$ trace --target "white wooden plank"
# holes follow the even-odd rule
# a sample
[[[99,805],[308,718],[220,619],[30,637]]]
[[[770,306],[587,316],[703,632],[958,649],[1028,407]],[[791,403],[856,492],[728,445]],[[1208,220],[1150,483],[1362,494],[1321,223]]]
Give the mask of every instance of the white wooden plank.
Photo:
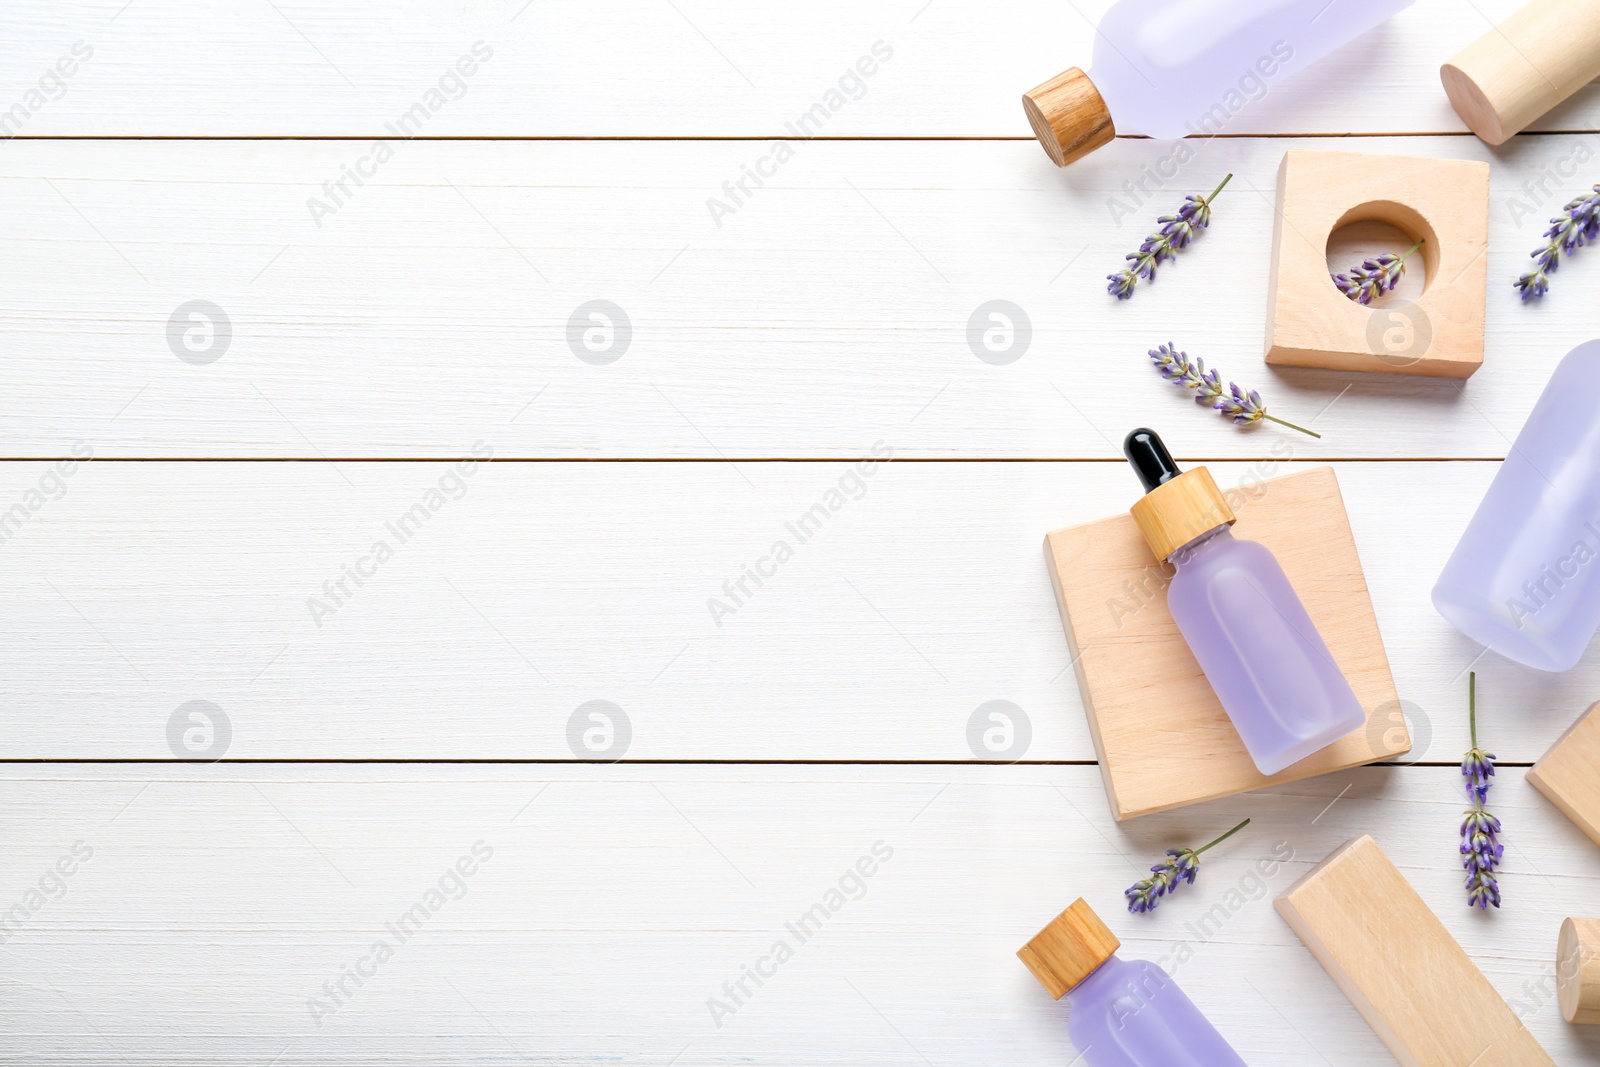
[[[847,100],[828,120],[829,136],[1028,136],[1019,101],[1022,91],[1069,66],[1090,63],[1094,26],[1110,1],[992,3],[976,0],[840,0],[752,8],[735,0],[675,0],[671,3],[473,0],[444,5],[415,0],[253,3],[241,0],[196,4],[170,0],[108,0],[72,5],[26,0],[8,5],[0,64],[6,73],[3,100],[23,100],[77,40],[92,48],[92,57],[32,112],[19,130],[27,135],[305,135],[376,136],[421,98],[481,39],[493,55],[458,87],[448,83],[423,131],[429,136],[779,136],[881,40],[894,54],[859,90],[846,81]],[[1230,120],[1228,132],[1307,133],[1463,131],[1439,83],[1438,66],[1520,5],[1520,0],[1419,0],[1412,8],[1315,67],[1279,85]],[[1539,123],[1545,130],[1600,127],[1600,94],[1590,88]]]
[[[1354,149],[1490,159],[1494,169],[1487,365],[1469,382],[1265,368],[1261,360],[1274,177],[1288,139],[1219,140],[1147,204],[1124,215],[1114,198],[1164,151],[1152,142],[1124,142],[1062,175],[1028,144],[838,142],[804,145],[770,185],[717,227],[704,203],[765,149],[763,143],[408,143],[318,229],[305,202],[369,148],[348,142],[7,142],[0,157],[7,228],[0,265],[0,322],[13,344],[0,376],[9,417],[0,428],[0,455],[57,456],[81,437],[103,456],[448,456],[487,436],[502,456],[733,457],[857,456],[882,437],[905,456],[1112,457],[1130,424],[1177,419],[1185,455],[1268,456],[1292,431],[1241,432],[1159,380],[1144,352],[1169,339],[1265,394],[1275,414],[1314,423],[1324,439],[1294,441],[1301,455],[1501,457],[1559,357],[1595,332],[1592,310],[1600,269],[1581,251],[1541,305],[1521,306],[1511,285],[1548,214],[1585,183],[1600,136],[1524,138],[1493,156],[1473,139],[1385,138],[1340,142]],[[1125,303],[1110,298],[1102,278],[1147,231],[1151,218],[1230,169],[1237,173],[1199,243]],[[998,298],[1020,305],[1033,324],[1030,347],[1008,366],[978,359],[967,326],[979,306]],[[569,342],[568,321],[593,299],[620,304],[631,323],[631,343],[607,366],[579,360]],[[214,301],[232,324],[228,341],[178,314],[194,300]]]
[[[1046,530],[1122,512],[1138,495],[1125,464],[882,464],[866,478],[850,464],[488,464],[458,483],[441,463],[88,463],[0,549],[0,571],[14,635],[0,650],[7,694],[0,723],[9,757],[168,758],[168,722],[189,701],[212,701],[231,723],[228,757],[351,758],[966,759],[1003,757],[969,740],[969,721],[987,701],[1012,701],[1032,738],[1009,759],[1094,759],[1041,551]],[[1413,759],[1455,761],[1466,748],[1466,670],[1476,664],[1484,741],[1505,760],[1535,760],[1600,690],[1600,652],[1562,676],[1535,672],[1481,651],[1432,611],[1428,592],[1497,465],[1465,463],[1338,463],[1337,468],[1399,691],[1420,727]],[[625,749],[598,735],[575,748],[567,729],[579,707],[597,699],[619,705],[631,728]],[[0,502],[9,507],[49,475],[47,465],[17,462],[0,465]],[[1220,485],[1250,493],[1290,463],[1213,464]],[[444,480],[461,499],[439,496],[440,510],[402,543],[391,526]],[[839,509],[798,536],[792,526],[833,493]],[[358,563],[370,574],[358,588],[345,574]],[[388,543],[394,558],[377,563],[377,541]],[[771,571],[758,587],[746,568]]]
[[[1056,1064],[1071,1062],[1063,1005],[1052,1002],[1014,958],[1014,950],[1071,899],[1084,895],[1123,939],[1127,956],[1161,961],[1252,1064],[1382,1062],[1382,1046],[1270,907],[1270,899],[1341,841],[1370,830],[1559,1063],[1590,1062],[1585,1036],[1562,1021],[1554,999],[1553,966],[1558,923],[1600,891],[1600,852],[1510,770],[1491,794],[1508,841],[1503,911],[1485,917],[1465,907],[1458,868],[1459,774],[1452,768],[1373,768],[1238,798],[1120,828],[1105,823],[1093,768],[492,768],[338,767],[8,768],[1,769],[5,903],[19,901],[80,840],[93,854],[3,942],[8,1058],[31,1064],[189,1064],[630,1063]],[[1200,879],[1147,916],[1127,915],[1121,893],[1165,847],[1198,844],[1248,815],[1253,825],[1205,858]],[[387,930],[478,842],[493,853],[403,944]],[[717,1027],[706,1004],[781,939],[795,955]],[[890,853],[804,944],[787,929],[878,844]],[[381,940],[394,952],[318,1026],[306,1004]]]

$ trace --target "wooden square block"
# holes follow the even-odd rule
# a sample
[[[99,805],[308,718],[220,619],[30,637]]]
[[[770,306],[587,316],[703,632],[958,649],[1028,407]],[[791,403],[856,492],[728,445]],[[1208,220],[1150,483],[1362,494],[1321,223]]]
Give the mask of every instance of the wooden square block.
[[[1555,1063],[1370,835],[1346,842],[1276,899],[1275,908],[1404,1067],[1553,1067]]]
[[[1267,319],[1266,361],[1271,364],[1458,378],[1469,377],[1483,363],[1489,200],[1489,166],[1485,162],[1297,149],[1287,151],[1279,169]],[[1350,300],[1332,284],[1326,256],[1329,236],[1343,225],[1361,221],[1385,222],[1426,243],[1417,252],[1426,265],[1427,285],[1414,303],[1391,296],[1367,307]]]
[[[1320,467],[1225,492],[1237,516],[1235,535],[1262,543],[1275,554],[1368,715],[1368,727],[1269,777],[1259,773],[1167,608],[1166,589],[1171,567],[1157,562],[1129,514],[1048,533],[1045,552],[1113,815],[1120,820],[1387,759],[1409,751],[1410,743],[1334,470]]]
[[[1600,845],[1600,712],[1599,703],[1590,706],[1571,728],[1567,730],[1527,773],[1526,779],[1593,840]]]

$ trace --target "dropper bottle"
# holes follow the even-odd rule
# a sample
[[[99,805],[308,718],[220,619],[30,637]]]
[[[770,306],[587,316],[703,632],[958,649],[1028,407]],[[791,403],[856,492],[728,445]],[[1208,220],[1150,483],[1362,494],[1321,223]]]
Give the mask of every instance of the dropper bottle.
[[[1173,564],[1176,570],[1167,589],[1168,609],[1260,773],[1271,776],[1365,725],[1365,712],[1275,556],[1263,544],[1234,537],[1230,528],[1237,518],[1205,466],[1181,472],[1157,433],[1142,427],[1128,434],[1123,449],[1147,492],[1130,511],[1156,558]]]

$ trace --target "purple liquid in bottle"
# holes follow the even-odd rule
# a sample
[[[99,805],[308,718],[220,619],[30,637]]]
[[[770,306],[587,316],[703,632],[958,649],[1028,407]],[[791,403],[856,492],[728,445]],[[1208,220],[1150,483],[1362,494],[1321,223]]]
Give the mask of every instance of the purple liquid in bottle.
[[[1201,477],[1215,498],[1214,509],[1187,526],[1196,535],[1169,555],[1176,569],[1167,593],[1170,612],[1259,771],[1273,775],[1365,725],[1366,714],[1274,555],[1259,543],[1234,538],[1229,528],[1233,515],[1203,468],[1183,474],[1153,430],[1137,429],[1128,436],[1124,450],[1151,494],[1175,479]],[[1187,522],[1193,512],[1192,497],[1184,499],[1181,520]]]
[[[1067,1033],[1082,1055],[1071,1061],[1093,1067],[1245,1067],[1245,1063],[1166,972],[1156,964],[1142,960],[1126,961],[1115,955],[1120,941],[1080,897],[1026,944],[1017,954],[1053,998],[1068,997]]]
[[[1070,1010],[1067,1033],[1090,1067],[1246,1067],[1245,1063],[1166,972],[1156,964],[1142,960],[1125,961],[1114,954],[1067,994]]]
[[[1431,595],[1437,610],[1464,634],[1510,659],[1541,670],[1561,672],[1576,666],[1600,624],[1600,499],[1600,396],[1592,386],[1600,366],[1599,338],[1572,348],[1556,369],[1448,561]]]

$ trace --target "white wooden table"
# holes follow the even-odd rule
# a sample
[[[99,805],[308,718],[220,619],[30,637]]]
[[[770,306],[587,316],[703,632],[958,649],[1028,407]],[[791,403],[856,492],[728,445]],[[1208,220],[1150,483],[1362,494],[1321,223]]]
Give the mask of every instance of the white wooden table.
[[[1600,652],[1560,677],[1518,669],[1452,632],[1427,603],[1436,573],[1559,356],[1599,332],[1600,251],[1581,252],[1541,305],[1520,307],[1510,284],[1550,213],[1600,176],[1600,90],[1586,91],[1501,150],[1465,134],[1438,85],[1437,66],[1517,0],[1428,0],[1267,96],[1149,197],[1125,191],[1174,146],[1127,138],[1060,172],[1029,138],[1018,93],[1087,55],[1104,0],[832,0],[759,6],[728,0],[412,0],[371,4],[298,0],[14,0],[0,17],[0,109],[19,102],[0,156],[1,512],[22,505],[0,548],[5,604],[0,908],[22,907],[0,942],[0,1062],[24,1064],[1069,1064],[1064,1017],[1011,954],[1061,906],[1085,895],[1138,955],[1169,961],[1186,944],[1179,980],[1253,1065],[1388,1062],[1384,1048],[1270,907],[1271,898],[1341,840],[1372,831],[1560,1063],[1600,1062],[1600,1037],[1564,1025],[1554,1001],[1553,956],[1561,917],[1600,914],[1600,852],[1523,781],[1524,770],[1600,691]],[[1136,489],[1116,442],[1146,422],[1229,485],[1326,461],[1338,469],[1397,682],[1418,733],[1413,765],[1368,768],[1128,823],[1111,823],[1039,548],[1045,530],[1124,510]],[[1489,160],[1493,170],[1487,363],[1468,383],[1265,370],[1260,358],[1275,167],[1287,147],[1330,147]],[[1504,760],[1494,803],[1509,841],[1502,912],[1468,912],[1455,853],[1468,665],[1478,670],[1483,738]],[[1204,356],[1325,436],[1233,428],[1160,383],[1143,352],[1164,339]],[[1235,172],[1200,245],[1124,304],[1101,281],[1162,213]],[[1166,846],[1198,843],[1248,814],[1252,827],[1206,858],[1203,879],[1148,917],[1121,912],[1121,892]],[[967,318],[993,298],[1023,307],[1033,330],[1023,357],[1001,366],[974,357]],[[1012,701],[1029,739],[1013,765],[969,745],[969,719],[991,700]],[[844,500],[820,531],[734,601],[726,591],[830,491]],[[623,309],[629,328],[584,347],[569,318],[597,299]],[[784,131],[876,50],[816,140]],[[706,203],[757,165],[772,174],[717,219]],[[802,944],[785,927],[834,891],[834,915]],[[1249,868],[1277,848],[1295,857],[1267,884]],[[419,902],[431,917],[390,931]]]

